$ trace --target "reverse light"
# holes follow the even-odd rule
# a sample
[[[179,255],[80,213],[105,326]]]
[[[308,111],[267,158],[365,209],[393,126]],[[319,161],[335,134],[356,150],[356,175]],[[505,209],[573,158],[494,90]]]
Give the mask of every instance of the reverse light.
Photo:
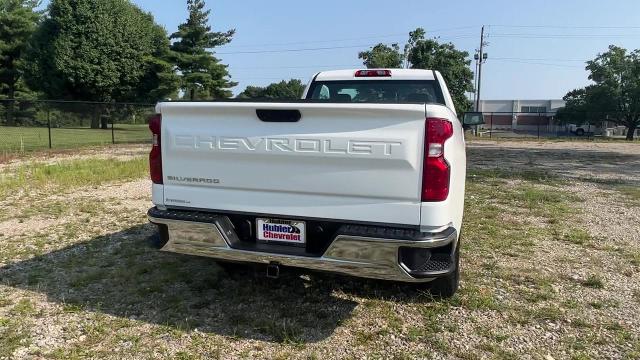
[[[444,157],[444,144],[453,134],[453,126],[451,122],[445,119],[437,118],[427,118],[425,125],[425,142],[423,170],[422,197],[422,202],[432,202],[443,201],[447,199],[449,193],[450,179],[450,167]]]
[[[355,72],[355,77],[390,77],[391,75],[391,70],[359,70]]]
[[[149,120],[149,128],[152,134],[152,148],[149,155],[150,172],[150,176],[153,183],[158,184],[163,184],[162,162],[161,147],[161,114],[154,114]]]

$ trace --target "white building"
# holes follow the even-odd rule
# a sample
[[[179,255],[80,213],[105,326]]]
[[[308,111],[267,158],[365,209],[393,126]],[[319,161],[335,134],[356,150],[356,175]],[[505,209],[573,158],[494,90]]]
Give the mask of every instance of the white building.
[[[490,128],[498,130],[502,129],[509,130],[536,131],[539,129],[545,132],[554,132],[560,130],[554,120],[557,111],[565,106],[565,100],[480,100],[480,111],[484,113],[486,123],[482,128]]]

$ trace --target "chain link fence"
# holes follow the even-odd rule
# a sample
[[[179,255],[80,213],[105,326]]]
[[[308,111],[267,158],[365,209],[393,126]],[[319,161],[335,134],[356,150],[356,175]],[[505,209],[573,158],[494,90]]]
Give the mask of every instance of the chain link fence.
[[[86,146],[151,142],[148,127],[148,119],[154,112],[155,105],[151,104],[125,103],[109,103],[41,100],[0,100],[0,153],[10,153],[30,151],[42,149],[68,149]]]
[[[86,102],[43,100],[0,100],[0,155],[44,149],[70,149],[85,146],[116,144],[149,143],[150,137],[147,125],[149,117],[155,112],[155,104]],[[590,138],[594,137],[613,138],[625,138],[628,129],[607,120],[603,114],[571,114],[571,120],[559,119],[555,113],[495,112],[483,112],[485,124],[478,126],[474,131],[475,136],[493,138]],[[640,134],[640,130],[636,130],[636,139]]]
[[[536,113],[516,112],[482,112],[486,124],[478,125],[473,134],[480,137],[497,138],[573,138],[579,139],[598,137],[614,139],[618,138],[622,139],[626,137],[628,130],[625,126],[620,126],[607,118],[611,115],[581,113],[577,114],[570,114],[564,113],[565,118],[559,119],[555,112]],[[636,139],[640,133],[640,128],[635,133]]]

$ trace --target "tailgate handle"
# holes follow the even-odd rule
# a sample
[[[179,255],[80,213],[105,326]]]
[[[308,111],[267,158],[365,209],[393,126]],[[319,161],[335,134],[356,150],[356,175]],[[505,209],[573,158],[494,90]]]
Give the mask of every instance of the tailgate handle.
[[[302,116],[299,110],[281,110],[261,109],[257,109],[256,113],[259,119],[264,122],[298,122]]]

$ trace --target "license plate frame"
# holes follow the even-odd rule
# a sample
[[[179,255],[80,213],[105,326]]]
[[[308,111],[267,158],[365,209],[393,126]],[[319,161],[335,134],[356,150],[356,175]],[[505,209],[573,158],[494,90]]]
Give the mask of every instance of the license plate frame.
[[[256,241],[263,243],[287,244],[297,246],[305,246],[307,241],[306,236],[306,222],[304,221],[270,218],[256,218]]]

